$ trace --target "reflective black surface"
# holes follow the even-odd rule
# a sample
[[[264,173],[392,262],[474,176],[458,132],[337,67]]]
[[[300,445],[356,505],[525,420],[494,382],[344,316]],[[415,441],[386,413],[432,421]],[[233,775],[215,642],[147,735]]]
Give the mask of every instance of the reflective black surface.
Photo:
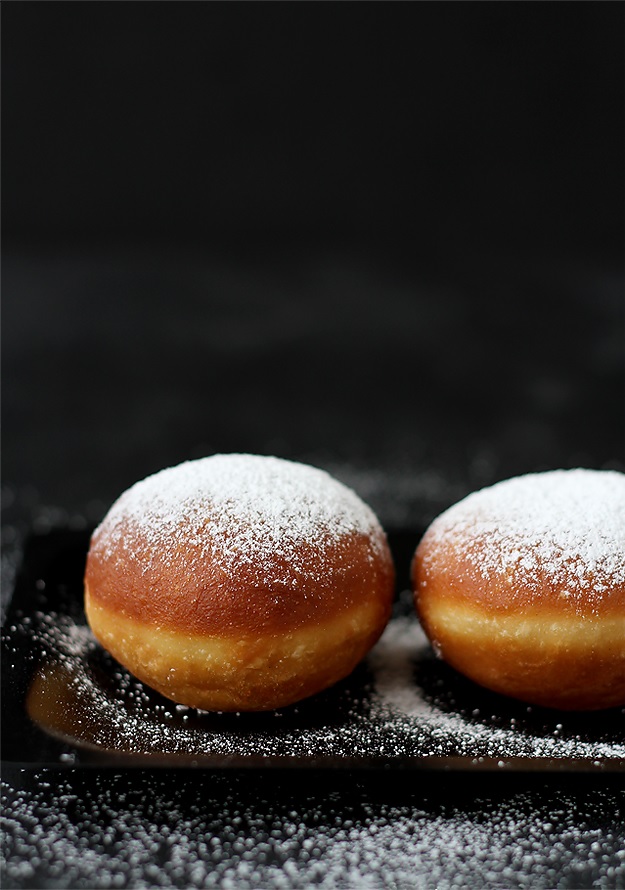
[[[576,715],[534,707],[483,690],[436,659],[418,628],[409,591],[400,591],[386,634],[369,657],[348,678],[327,691],[288,708],[265,714],[212,714],[178,706],[138,682],[91,638],[82,609],[82,576],[88,541],[88,534],[64,532],[31,538],[3,638],[3,758],[36,768],[55,764],[98,763],[105,768],[132,765],[153,767],[274,768],[482,771],[624,772],[623,709]],[[419,539],[419,533],[390,533],[390,545],[400,566]]]

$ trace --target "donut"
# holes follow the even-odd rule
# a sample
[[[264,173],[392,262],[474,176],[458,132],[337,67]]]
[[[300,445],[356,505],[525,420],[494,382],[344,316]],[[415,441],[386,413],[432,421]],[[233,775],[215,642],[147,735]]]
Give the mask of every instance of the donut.
[[[85,571],[85,612],[93,634],[107,651],[141,681],[177,703],[211,711],[262,711],[284,707],[326,689],[349,674],[379,638],[389,618],[394,592],[394,565],[385,534],[371,509],[351,490],[320,469],[275,457],[240,454],[219,454],[166,469],[135,484],[118,499],[92,535]]]
[[[412,582],[417,614],[436,654],[461,673],[486,688],[532,704],[565,710],[593,710],[625,705],[625,474],[617,471],[574,469],[536,473],[509,479],[469,495],[436,518],[418,545],[412,564]]]

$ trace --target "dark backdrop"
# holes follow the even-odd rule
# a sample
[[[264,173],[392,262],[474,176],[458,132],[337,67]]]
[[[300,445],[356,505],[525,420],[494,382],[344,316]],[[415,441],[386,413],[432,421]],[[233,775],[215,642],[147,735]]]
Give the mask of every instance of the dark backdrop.
[[[622,4],[220,3],[10,3],[5,4],[4,95],[5,240],[171,238],[196,241],[217,236],[293,236],[339,241],[383,238],[422,253],[477,246],[581,251],[606,256],[620,250],[623,97]]]
[[[623,336],[623,3],[412,3],[14,2],[3,0],[3,595],[8,598],[25,536],[59,526],[90,527],[130,483],[166,465],[222,450],[270,452],[323,465],[353,485],[376,509],[385,526],[409,529],[398,578],[406,583],[411,548],[428,519],[470,490],[516,473],[573,465],[625,468]],[[264,790],[253,777],[199,772],[188,784],[189,819],[179,777],[141,770],[119,775],[119,800],[110,776],[78,766],[69,773],[21,769],[8,777],[10,881],[57,887],[80,863],[85,881],[129,880],[115,849],[129,837],[134,871],[148,886],[180,826],[216,834],[211,876],[235,873],[240,825],[269,826],[280,857],[276,879],[292,876],[309,856],[312,879],[331,880],[339,854],[314,858],[354,830],[367,840],[355,873],[397,817],[400,841],[381,853],[389,884],[401,884],[410,862],[452,886],[460,871],[480,886],[497,874],[524,885],[610,879],[618,873],[617,793],[563,772],[539,789],[538,775],[481,782],[477,803],[473,783],[425,781],[392,790],[385,776],[312,778],[308,793],[300,777],[271,776]],[[192,835],[166,864],[174,882],[206,878]],[[439,815],[460,830],[447,857],[422,841],[435,836]],[[308,813],[310,846],[304,852],[292,830]],[[107,845],[116,812],[131,833]],[[265,870],[263,843],[242,864]],[[495,840],[487,858],[481,842],[489,833]],[[135,854],[144,840],[150,855]]]
[[[38,524],[91,521],[133,480],[167,464],[223,449],[272,452],[321,464],[353,483],[390,524],[418,524],[470,489],[519,472],[558,466],[623,466],[623,5],[608,3],[492,4],[416,3],[7,3],[3,4],[4,459],[5,503]]]

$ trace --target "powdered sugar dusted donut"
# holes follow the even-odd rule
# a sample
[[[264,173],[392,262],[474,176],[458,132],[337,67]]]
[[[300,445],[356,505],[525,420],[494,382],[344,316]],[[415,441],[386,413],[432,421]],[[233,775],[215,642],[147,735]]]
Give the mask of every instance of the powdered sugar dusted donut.
[[[565,709],[597,709],[625,704],[625,475],[619,472],[576,469],[532,474],[505,481],[474,493],[435,519],[417,549],[412,570],[416,606],[422,624],[437,653],[459,671],[488,688],[536,704]]]
[[[85,610],[94,635],[114,657],[147,684],[177,702],[210,710],[265,710],[287,705],[324,689],[350,673],[380,635],[389,618],[394,589],[394,569],[386,538],[373,512],[352,491],[319,469],[271,457],[232,454],[217,455],[168,469],[139,482],[120,497],[93,535],[85,575]]]

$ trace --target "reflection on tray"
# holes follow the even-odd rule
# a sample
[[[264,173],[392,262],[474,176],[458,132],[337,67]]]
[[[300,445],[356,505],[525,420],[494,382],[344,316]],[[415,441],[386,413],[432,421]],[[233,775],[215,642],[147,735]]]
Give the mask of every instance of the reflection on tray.
[[[181,755],[288,754],[288,748],[281,742],[286,732],[309,733],[322,726],[328,735],[363,717],[366,709],[366,691],[371,680],[366,665],[360,665],[348,679],[311,699],[279,711],[247,714],[210,713],[175,704],[133,677],[94,642],[86,626],[62,624],[55,629],[56,644],[34,674],[26,699],[26,712],[42,729],[78,747],[87,746],[120,753]],[[72,631],[72,656],[67,656],[62,634]],[[359,703],[363,712],[356,713]]]
[[[214,714],[175,705],[138,681],[108,655],[93,639],[82,613],[82,568],[87,542],[80,536],[56,540],[49,535],[44,546],[30,551],[30,571],[17,590],[4,643],[5,712],[24,716],[4,723],[10,759],[44,759],[44,734],[36,734],[33,724],[83,757],[113,762],[120,758],[155,758],[170,765],[186,764],[227,765],[376,766],[410,768],[609,770],[625,769],[625,746],[622,740],[623,711],[574,714],[533,708],[482,689],[434,658],[413,613],[409,595],[399,596],[393,618],[378,645],[350,677],[324,693],[280,711],[258,714]],[[45,583],[45,601],[38,595]]]

